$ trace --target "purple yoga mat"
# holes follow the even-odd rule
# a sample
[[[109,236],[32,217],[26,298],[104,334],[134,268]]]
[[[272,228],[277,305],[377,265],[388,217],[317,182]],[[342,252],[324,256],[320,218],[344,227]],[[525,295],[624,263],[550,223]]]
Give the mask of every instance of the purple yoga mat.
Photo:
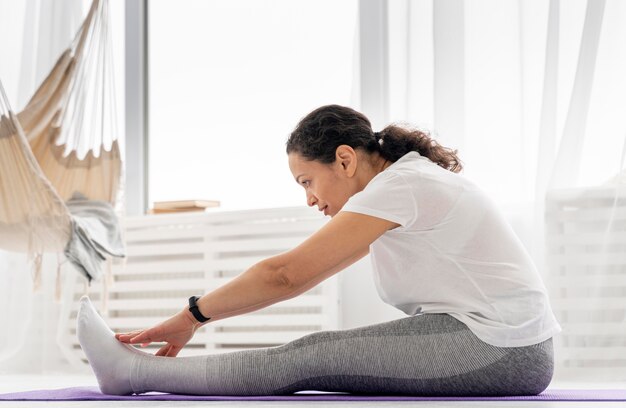
[[[0,394],[0,401],[6,400],[17,401],[55,401],[94,400],[136,400],[201,401],[205,400],[218,401],[355,401],[502,401],[521,400],[574,401],[626,401],[626,390],[612,389],[548,389],[536,396],[471,397],[439,397],[395,395],[372,395],[337,393],[323,393],[312,391],[299,392],[291,395],[269,396],[209,396],[151,393],[129,396],[116,396],[102,394],[97,387],[73,387],[69,388],[46,390],[37,390],[4,394]]]

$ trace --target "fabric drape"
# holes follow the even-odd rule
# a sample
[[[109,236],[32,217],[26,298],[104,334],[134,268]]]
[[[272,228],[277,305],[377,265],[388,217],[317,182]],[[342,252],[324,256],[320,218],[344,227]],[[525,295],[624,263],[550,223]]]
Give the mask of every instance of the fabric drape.
[[[420,124],[434,131],[434,136],[445,146],[457,148],[465,166],[464,173],[490,192],[507,214],[512,225],[533,257],[551,294],[551,301],[564,332],[555,339],[555,351],[558,358],[555,375],[556,380],[605,381],[626,381],[626,365],[618,360],[624,351],[623,340],[626,336],[625,263],[623,258],[625,201],[624,154],[626,147],[626,123],[624,119],[626,80],[622,73],[626,66],[626,31],[621,23],[626,16],[626,10],[619,1],[561,2],[557,0],[529,2],[437,2],[417,0],[389,3],[390,14],[397,19],[390,23],[390,66],[395,67],[389,79],[392,94],[402,96],[389,104],[390,119]],[[462,35],[436,29],[459,19],[455,4],[463,8],[462,24],[455,25]],[[437,71],[437,57],[441,60],[460,60],[458,64]],[[459,120],[454,124],[440,122],[455,117]],[[461,132],[448,131],[461,125]]]

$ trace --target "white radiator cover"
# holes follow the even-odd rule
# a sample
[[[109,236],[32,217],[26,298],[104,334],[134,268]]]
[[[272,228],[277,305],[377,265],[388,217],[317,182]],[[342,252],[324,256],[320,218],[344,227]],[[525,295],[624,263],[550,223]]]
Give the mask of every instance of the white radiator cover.
[[[547,282],[554,312],[564,331],[555,337],[555,354],[557,369],[562,378],[584,378],[588,380],[626,381],[626,283],[626,187],[607,186],[598,188],[552,190],[546,197],[546,229],[547,259],[549,270]]]
[[[87,292],[113,331],[120,332],[149,327],[183,309],[189,296],[205,294],[221,286],[257,262],[295,247],[324,225],[329,219],[306,207],[237,211],[217,211],[197,213],[150,215],[126,218],[123,222],[128,255],[126,261],[112,266],[108,285],[93,283],[86,291],[84,279],[75,273],[67,273],[64,285],[64,298],[57,341],[64,355],[74,366],[86,366],[86,359],[77,341],[75,332],[76,316],[80,296]],[[277,346],[317,331],[340,329],[338,274],[299,296],[254,312],[217,321],[203,326],[179,355],[185,356],[228,352],[263,347]],[[142,350],[154,353],[160,345],[153,345]]]

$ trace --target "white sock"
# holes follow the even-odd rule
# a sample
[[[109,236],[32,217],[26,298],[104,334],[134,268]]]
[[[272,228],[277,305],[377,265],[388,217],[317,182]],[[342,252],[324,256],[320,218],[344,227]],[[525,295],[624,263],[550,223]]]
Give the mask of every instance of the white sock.
[[[138,355],[147,355],[145,353],[117,340],[113,333],[95,309],[87,296],[83,296],[80,300],[80,306],[77,319],[77,336],[80,344],[87,357],[89,363],[97,378],[100,389],[104,394],[125,395],[133,393],[130,381],[131,370],[134,358]]]

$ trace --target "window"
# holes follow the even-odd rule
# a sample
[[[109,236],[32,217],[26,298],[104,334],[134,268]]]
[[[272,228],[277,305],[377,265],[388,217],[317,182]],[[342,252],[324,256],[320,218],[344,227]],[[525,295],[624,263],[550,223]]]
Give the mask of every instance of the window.
[[[306,205],[304,192],[295,182],[289,170],[285,148],[286,139],[299,120],[310,111],[324,104],[353,104],[353,78],[357,7],[357,1],[281,0],[262,3],[254,0],[220,1],[187,0],[180,1],[150,0],[148,9],[149,45],[149,202],[182,199],[220,199],[223,208],[236,209]]]

